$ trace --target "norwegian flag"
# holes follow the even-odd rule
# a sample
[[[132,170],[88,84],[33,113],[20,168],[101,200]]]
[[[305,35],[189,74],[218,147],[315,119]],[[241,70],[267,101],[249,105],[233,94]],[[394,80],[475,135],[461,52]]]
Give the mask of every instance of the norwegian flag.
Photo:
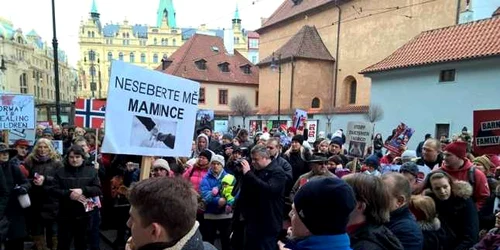
[[[100,99],[77,99],[75,106],[75,125],[80,127],[93,128],[100,128],[102,123],[104,122],[105,116],[106,100]]]

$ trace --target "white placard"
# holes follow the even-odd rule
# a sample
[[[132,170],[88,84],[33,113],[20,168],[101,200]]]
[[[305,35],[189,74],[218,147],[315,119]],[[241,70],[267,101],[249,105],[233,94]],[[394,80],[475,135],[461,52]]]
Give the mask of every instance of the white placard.
[[[52,140],[52,143],[55,150],[57,152],[61,155],[63,155],[63,141],[61,140]]]
[[[136,66],[115,60],[112,65],[107,101],[105,121],[105,137],[102,148],[102,152],[107,153],[152,156],[187,156],[191,155],[192,135],[194,130],[199,94],[199,83],[189,80]]]
[[[371,123],[363,122],[349,122],[347,128],[347,132],[346,136],[348,147],[348,153],[350,156],[363,158],[365,156],[368,148],[372,143],[372,135],[373,131]]]
[[[9,140],[9,144],[12,145],[18,140],[20,139],[24,139],[28,141],[31,146],[33,146],[35,142],[35,130],[33,129],[12,129],[14,130],[10,130],[8,136]]]
[[[218,132],[223,134],[228,133],[228,121],[226,120],[215,120],[214,123],[214,132]]]
[[[25,129],[35,129],[35,115],[34,100],[33,96],[29,95],[7,94],[0,94],[0,130]]]
[[[309,143],[313,143],[316,141],[317,135],[317,129],[318,121],[316,120],[309,120],[305,123],[307,124],[306,126],[308,130],[307,140]]]

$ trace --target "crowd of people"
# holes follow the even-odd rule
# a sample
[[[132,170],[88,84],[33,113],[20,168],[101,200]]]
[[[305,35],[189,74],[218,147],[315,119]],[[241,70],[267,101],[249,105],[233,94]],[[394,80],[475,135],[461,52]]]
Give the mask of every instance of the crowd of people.
[[[255,134],[251,140],[247,130],[233,128],[227,134],[214,133],[209,125],[197,129],[190,157],[154,157],[149,180],[139,181],[141,166],[141,156],[113,155],[99,152],[99,145],[105,135],[101,130],[98,139],[91,130],[56,125],[51,128],[37,127],[37,139],[32,148],[26,140],[18,140],[12,145],[0,144],[0,205],[0,239],[6,249],[23,249],[25,241],[32,241],[35,249],[68,250],[73,241],[75,249],[99,249],[99,229],[117,229],[117,236],[113,245],[115,249],[147,250],[152,249],[217,249],[224,250],[319,249],[497,249],[500,245],[500,189],[496,186],[500,175],[500,159],[498,155],[475,155],[470,146],[470,138],[458,136],[451,140],[426,137],[414,151],[403,145],[398,152],[385,150],[381,133],[373,137],[373,146],[365,158],[351,158],[346,151],[346,138],[341,130],[327,136],[322,132],[311,146],[300,132],[291,127],[285,131],[273,130]],[[63,140],[63,155],[55,150],[51,140]],[[27,195],[31,202],[28,206],[21,201]]]

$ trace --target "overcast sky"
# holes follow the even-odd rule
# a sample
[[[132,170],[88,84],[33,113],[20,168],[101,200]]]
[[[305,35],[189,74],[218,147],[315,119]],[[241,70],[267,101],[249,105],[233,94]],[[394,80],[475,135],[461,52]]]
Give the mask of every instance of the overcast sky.
[[[259,28],[261,17],[269,17],[284,0],[173,0],[177,19],[177,26],[182,27],[196,27],[204,23],[211,28],[219,28],[230,27],[236,4],[238,3],[243,29],[252,30]],[[14,0],[1,2],[0,15],[12,21],[15,28],[21,28],[26,35],[31,29],[35,29],[42,39],[51,44],[53,34],[52,31],[51,0]],[[75,66],[78,59],[79,50],[78,43],[78,29],[81,20],[88,18],[91,6],[93,0],[55,0],[56,6],[57,37],[59,42],[59,47],[68,53],[70,63]],[[122,22],[126,19],[131,23],[154,25],[156,21],[156,13],[160,0],[96,0],[98,10],[101,15],[102,24]]]

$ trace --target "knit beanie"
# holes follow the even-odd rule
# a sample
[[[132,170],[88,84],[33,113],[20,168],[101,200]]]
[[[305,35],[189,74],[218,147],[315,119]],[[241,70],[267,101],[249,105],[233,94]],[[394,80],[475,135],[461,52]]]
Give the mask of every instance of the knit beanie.
[[[356,201],[352,188],[341,179],[329,177],[320,177],[312,179],[299,189],[294,198],[294,204],[297,215],[310,232],[314,235],[336,235],[346,233],[346,229],[349,218],[349,216],[355,207]]]
[[[340,137],[333,137],[330,143],[330,145],[339,145],[339,147],[342,147],[343,143],[343,139]]]
[[[152,165],[154,170],[156,168],[161,168],[166,170],[169,171],[170,171],[169,163],[166,160],[162,159],[158,159],[154,161]]]
[[[494,168],[495,167],[488,157],[485,155],[477,157],[473,160],[473,163],[478,163],[482,165],[486,170],[486,172],[489,172],[492,167]]]
[[[212,157],[212,152],[209,150],[205,150],[201,152],[200,152],[199,156],[203,156],[207,158],[209,162],[211,161]]]
[[[296,135],[292,137],[292,142],[295,141],[299,143],[301,145],[303,144],[304,140],[302,135]]]
[[[489,159],[495,168],[496,167],[500,167],[500,157],[496,155],[492,154],[488,154],[490,155],[487,155]]]
[[[373,154],[371,155],[365,159],[364,164],[368,166],[375,167],[373,168],[378,168],[380,165],[380,160],[377,155]]]
[[[452,143],[451,143],[445,147],[444,151],[446,151],[453,154],[459,158],[461,159],[465,159],[466,158],[467,150],[467,142],[457,141]]]
[[[221,164],[223,168],[225,165],[225,161],[223,156],[216,154],[214,154],[211,159],[211,162],[217,162]]]
[[[42,133],[43,134],[49,134],[53,135],[53,132],[51,128],[48,127],[44,129]]]

